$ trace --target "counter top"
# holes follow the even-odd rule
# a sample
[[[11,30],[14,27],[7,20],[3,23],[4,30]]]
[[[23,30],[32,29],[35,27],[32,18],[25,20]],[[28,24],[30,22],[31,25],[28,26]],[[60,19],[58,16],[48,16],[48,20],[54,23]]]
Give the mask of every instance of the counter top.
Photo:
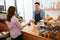
[[[40,36],[39,37],[38,30],[38,29],[36,25],[33,24],[30,26],[27,25],[27,26],[23,28],[22,32],[23,32],[33,35],[35,37],[41,38],[47,40],[51,40],[51,39]]]

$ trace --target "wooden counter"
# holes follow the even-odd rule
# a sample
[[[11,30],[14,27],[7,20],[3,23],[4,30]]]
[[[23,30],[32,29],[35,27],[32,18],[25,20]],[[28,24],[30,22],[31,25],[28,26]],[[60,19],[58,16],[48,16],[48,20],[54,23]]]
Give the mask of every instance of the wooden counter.
[[[0,32],[8,32],[9,30],[6,23],[4,23],[0,22]]]
[[[32,24],[31,26],[25,26],[27,27],[23,28],[22,32],[23,38],[25,40],[51,40],[51,39],[43,37],[38,35],[38,30],[36,26]]]

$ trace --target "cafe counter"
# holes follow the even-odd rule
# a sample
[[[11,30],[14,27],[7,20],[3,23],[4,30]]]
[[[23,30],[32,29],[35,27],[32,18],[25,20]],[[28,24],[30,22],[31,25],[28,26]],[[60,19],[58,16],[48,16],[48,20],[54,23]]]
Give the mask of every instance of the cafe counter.
[[[22,33],[23,39],[26,40],[51,40],[51,39],[43,37],[38,34],[38,28],[36,27],[37,26],[33,24],[29,26],[27,24],[27,26],[23,28]]]

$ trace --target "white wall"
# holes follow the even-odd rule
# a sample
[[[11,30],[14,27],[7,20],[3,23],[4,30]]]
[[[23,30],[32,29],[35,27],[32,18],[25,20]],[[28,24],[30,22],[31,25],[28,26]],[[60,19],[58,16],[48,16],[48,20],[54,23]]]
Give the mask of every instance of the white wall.
[[[60,10],[45,10],[45,12],[46,14],[44,15],[49,14],[51,17],[56,18],[58,18],[56,17],[60,14]],[[40,0],[40,3],[44,3],[45,5],[46,6],[50,6],[52,5],[47,5],[49,1],[50,2],[60,2],[60,0],[48,0],[50,1],[44,0]],[[54,8],[57,8],[55,6],[57,5],[55,5]],[[46,3],[47,4],[45,4],[45,3]]]
[[[14,1],[15,0],[5,0],[6,4],[6,10],[8,10],[9,6],[15,6]]]
[[[60,10],[45,10],[45,16],[46,18],[48,13],[50,15],[48,16],[54,17],[52,18],[56,19],[60,13]]]
[[[25,18],[25,22],[30,20],[31,19],[32,19],[33,8],[33,4],[32,0],[24,0],[24,6]]]
[[[34,0],[16,0],[17,4],[17,8],[19,16],[22,16],[25,22],[29,21],[32,17],[33,9],[33,5],[32,1]]]
[[[17,9],[19,16],[25,17],[24,16],[24,9],[23,5],[24,7],[23,0],[16,0],[17,4]]]
[[[60,14],[60,10],[44,10],[45,12],[45,17],[46,17],[48,13],[49,15],[50,16],[54,18],[58,18],[56,17]],[[46,4],[43,6],[48,7],[52,5],[49,5],[49,2],[60,2],[60,0],[34,0],[40,2],[42,4]],[[56,6],[56,5],[55,4],[55,6]],[[42,6],[42,8],[43,8],[43,7]],[[54,8],[55,8],[55,7],[54,6]]]
[[[0,5],[4,5],[4,0],[0,0]]]

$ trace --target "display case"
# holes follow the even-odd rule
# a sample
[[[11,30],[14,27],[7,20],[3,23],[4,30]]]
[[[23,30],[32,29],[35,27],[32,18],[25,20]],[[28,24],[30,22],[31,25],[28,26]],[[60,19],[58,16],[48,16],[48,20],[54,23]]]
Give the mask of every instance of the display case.
[[[60,40],[60,22],[44,22],[44,26],[38,25],[39,35],[44,37],[49,38],[53,40]],[[41,22],[40,21],[40,23],[41,23]]]

